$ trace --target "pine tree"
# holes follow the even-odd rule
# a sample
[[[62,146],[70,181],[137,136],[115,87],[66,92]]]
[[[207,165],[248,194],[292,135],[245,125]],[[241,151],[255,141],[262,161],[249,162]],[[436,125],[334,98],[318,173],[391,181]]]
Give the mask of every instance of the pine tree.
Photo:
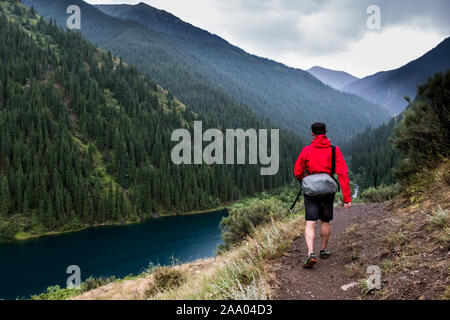
[[[9,191],[8,182],[5,176],[4,175],[0,175],[0,217],[5,217],[8,215],[11,202],[10,199],[10,195]]]

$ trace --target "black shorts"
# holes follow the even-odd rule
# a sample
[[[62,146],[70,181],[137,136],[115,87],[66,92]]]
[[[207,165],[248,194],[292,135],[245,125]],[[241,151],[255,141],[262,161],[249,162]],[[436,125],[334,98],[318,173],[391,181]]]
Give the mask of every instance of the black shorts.
[[[335,194],[325,196],[321,197],[309,197],[305,195],[304,199],[305,207],[305,221],[314,221],[321,220],[325,222],[330,222],[333,218],[333,209]]]

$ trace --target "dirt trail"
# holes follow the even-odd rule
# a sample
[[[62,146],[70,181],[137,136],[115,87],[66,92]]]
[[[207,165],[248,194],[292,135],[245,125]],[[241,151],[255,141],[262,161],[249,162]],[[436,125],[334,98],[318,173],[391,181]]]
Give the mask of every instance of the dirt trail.
[[[342,208],[335,208],[334,215],[335,219],[331,222],[331,235],[328,248],[333,253],[329,259],[323,260],[319,258],[317,263],[313,269],[304,269],[302,266],[306,256],[307,250],[305,241],[303,237],[296,239],[287,253],[281,260],[278,268],[275,273],[276,279],[275,284],[275,299],[284,300],[334,300],[357,299],[360,295],[360,290],[359,286],[344,291],[341,286],[349,284],[358,280],[358,279],[351,278],[345,267],[348,262],[348,250],[346,249],[345,230],[355,223],[364,224],[386,213],[384,204],[355,204],[350,211],[346,211]],[[315,246],[314,248],[317,256],[320,249],[320,222],[316,228]]]

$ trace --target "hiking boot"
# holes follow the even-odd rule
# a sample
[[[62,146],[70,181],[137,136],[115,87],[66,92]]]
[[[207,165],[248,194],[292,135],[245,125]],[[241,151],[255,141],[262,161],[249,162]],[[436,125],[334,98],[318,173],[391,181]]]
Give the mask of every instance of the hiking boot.
[[[303,267],[306,268],[312,268],[317,262],[317,261],[316,257],[314,253],[310,253],[312,254],[309,254],[306,261],[305,262]]]
[[[320,250],[320,258],[322,259],[326,259],[330,257],[331,256],[331,252],[325,249],[326,250]]]

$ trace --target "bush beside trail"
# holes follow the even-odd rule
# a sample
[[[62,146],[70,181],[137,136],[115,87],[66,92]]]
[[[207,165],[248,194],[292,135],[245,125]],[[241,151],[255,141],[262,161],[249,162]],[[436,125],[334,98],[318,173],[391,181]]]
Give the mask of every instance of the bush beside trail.
[[[376,187],[371,187],[363,191],[361,195],[361,199],[365,202],[372,203],[379,203],[391,200],[396,197],[401,193],[401,187],[398,183],[394,185],[384,186],[385,185],[375,188]]]
[[[246,202],[243,206],[235,207],[230,210],[230,214],[221,221],[220,226],[222,230],[222,239],[225,244],[220,248],[227,250],[240,243],[248,237],[253,235],[255,228],[272,220],[280,220],[289,214],[288,207],[279,200],[273,199],[253,199]]]

